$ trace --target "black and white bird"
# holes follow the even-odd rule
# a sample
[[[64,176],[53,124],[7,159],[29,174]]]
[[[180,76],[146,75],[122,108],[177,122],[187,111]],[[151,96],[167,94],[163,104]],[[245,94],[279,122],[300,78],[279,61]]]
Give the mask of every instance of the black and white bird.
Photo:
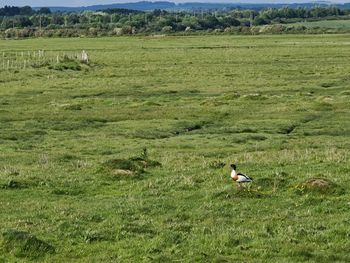
[[[241,187],[241,183],[245,183],[252,182],[253,179],[250,177],[244,174],[240,173],[236,171],[236,166],[235,164],[231,164],[230,166],[232,171],[231,172],[231,179],[237,183],[237,188],[240,189]]]

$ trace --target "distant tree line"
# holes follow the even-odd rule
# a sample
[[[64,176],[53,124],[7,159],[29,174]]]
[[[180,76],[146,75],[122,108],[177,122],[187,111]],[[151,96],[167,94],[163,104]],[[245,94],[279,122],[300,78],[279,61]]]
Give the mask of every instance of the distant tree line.
[[[34,10],[29,6],[18,7],[14,6],[5,6],[2,8],[0,8],[0,16],[18,16],[16,15],[29,16],[35,14],[50,14],[51,12],[51,10],[49,8],[45,7],[43,7],[36,11]]]
[[[112,35],[120,35],[140,33],[148,34],[151,33],[166,33],[187,32],[204,31],[247,32],[250,27],[265,25],[286,24],[292,22],[308,20],[318,20],[328,18],[349,18],[350,10],[340,9],[334,6],[325,7],[303,8],[269,8],[258,11],[254,10],[242,10],[238,9],[226,11],[221,11],[207,12],[203,11],[189,12],[169,12],[162,10],[155,10],[151,12],[146,12],[123,9],[111,9],[95,12],[91,12],[51,13],[49,8],[42,8],[36,11],[29,6],[21,7],[14,7],[6,6],[0,9],[0,30],[2,35],[6,37],[22,37],[45,36],[49,37],[54,36],[58,37]]]

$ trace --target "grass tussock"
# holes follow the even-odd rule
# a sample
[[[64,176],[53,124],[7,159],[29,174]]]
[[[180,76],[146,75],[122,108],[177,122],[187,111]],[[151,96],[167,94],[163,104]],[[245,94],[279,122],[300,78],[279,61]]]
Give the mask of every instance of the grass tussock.
[[[209,167],[212,169],[221,169],[225,167],[226,165],[226,163],[219,160],[213,160],[215,161],[211,161],[209,164]]]
[[[5,251],[14,255],[17,257],[35,259],[46,255],[47,254],[51,254],[55,252],[55,248],[50,244],[44,241],[39,239],[31,233],[23,231],[13,230],[8,230],[2,233],[2,241],[1,245]]]
[[[84,194],[84,191],[76,187],[72,188],[57,188],[52,190],[51,193],[55,195],[61,195],[72,196],[76,196]]]
[[[342,194],[344,193],[344,189],[330,180],[326,178],[316,177],[318,178],[311,178],[300,184],[296,186],[296,189],[297,193],[301,194],[310,193],[331,194]]]
[[[65,110],[78,111],[82,110],[82,105],[80,104],[67,104],[69,105],[64,105],[61,107]]]
[[[85,63],[83,63],[77,59],[66,57],[62,58],[64,59],[60,59],[58,63],[51,65],[44,65],[46,66],[50,69],[61,71],[71,70],[72,71],[80,71],[83,69],[88,69],[88,65]]]
[[[269,197],[269,194],[260,190],[253,188],[248,187],[250,186],[245,186],[238,190],[233,187],[232,188],[228,188],[213,194],[213,197],[216,198],[224,200],[226,199],[245,198],[264,198]]]
[[[7,189],[20,189],[27,188],[28,186],[28,184],[22,181],[11,179],[9,180],[8,181],[8,182],[1,185],[0,184],[0,188]]]
[[[141,154],[138,156],[131,157],[127,159],[111,159],[104,162],[100,167],[99,172],[106,173],[113,177],[121,178],[134,177],[140,176],[144,173],[147,168],[151,168],[161,166],[160,162],[152,160],[148,157],[148,153],[146,148],[144,148]]]

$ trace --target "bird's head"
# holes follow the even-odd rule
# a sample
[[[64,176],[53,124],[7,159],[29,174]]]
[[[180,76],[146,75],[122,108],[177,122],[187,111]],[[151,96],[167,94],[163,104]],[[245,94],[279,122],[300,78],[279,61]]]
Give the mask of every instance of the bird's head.
[[[236,165],[235,164],[231,164],[230,166],[232,170],[236,170]]]

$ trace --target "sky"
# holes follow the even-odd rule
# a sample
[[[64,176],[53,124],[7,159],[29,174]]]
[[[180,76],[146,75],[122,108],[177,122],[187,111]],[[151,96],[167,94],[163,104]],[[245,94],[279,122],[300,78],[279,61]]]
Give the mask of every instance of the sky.
[[[96,0],[0,0],[0,7],[5,5],[18,6],[23,6],[27,5],[34,6],[86,6],[100,4],[125,3],[128,2],[137,2],[142,0],[104,0],[100,1]],[[179,3],[184,2],[211,2],[224,3],[228,2],[253,3],[295,3],[316,2],[313,0],[215,0],[164,0],[166,1]],[[349,2],[350,1],[338,0],[328,0],[328,2],[338,3]],[[146,0],[149,1],[159,1],[157,0]]]

